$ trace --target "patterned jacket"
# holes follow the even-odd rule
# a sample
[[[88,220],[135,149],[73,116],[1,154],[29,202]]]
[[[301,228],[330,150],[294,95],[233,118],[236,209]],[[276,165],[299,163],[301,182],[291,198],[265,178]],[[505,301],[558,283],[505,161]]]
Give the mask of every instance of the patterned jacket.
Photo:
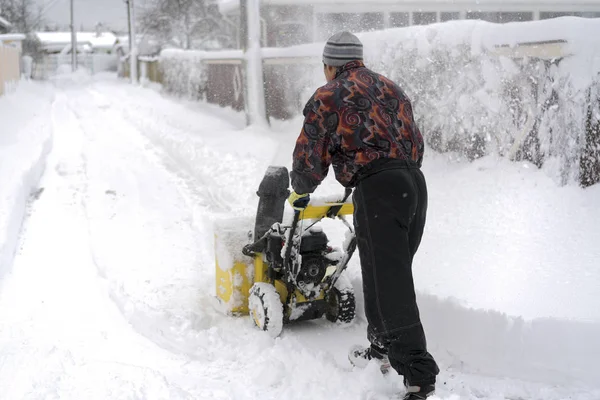
[[[327,175],[330,163],[332,164],[338,181],[343,185],[349,187],[354,186],[362,168],[375,160],[388,159],[396,159],[415,162],[420,168],[424,151],[423,138],[414,121],[411,102],[401,88],[390,80],[367,69],[361,61],[353,61],[340,68],[335,79],[318,89],[305,106],[304,113],[305,118],[303,128],[297,140],[293,155],[292,186],[297,193],[312,193]]]

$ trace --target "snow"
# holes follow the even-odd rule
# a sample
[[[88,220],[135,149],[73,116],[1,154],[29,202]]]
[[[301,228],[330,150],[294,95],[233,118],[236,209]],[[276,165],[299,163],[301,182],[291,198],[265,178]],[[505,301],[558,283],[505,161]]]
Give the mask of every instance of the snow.
[[[0,100],[2,131],[0,138],[0,233],[11,242],[1,246],[3,275],[0,279],[0,398],[5,399],[303,399],[390,399],[402,394],[402,380],[393,374],[383,377],[375,364],[362,371],[350,368],[346,354],[351,345],[367,342],[358,253],[346,271],[357,296],[357,321],[346,327],[321,320],[287,326],[276,340],[255,328],[249,317],[233,318],[216,310],[214,227],[233,216],[252,220],[258,201],[255,191],[269,165],[291,166],[291,154],[301,121],[274,122],[272,128],[245,128],[243,116],[211,105],[171,99],[152,89],[132,86],[107,76],[80,76],[55,79],[53,88],[31,83]],[[425,236],[415,260],[415,280],[428,342],[442,369],[435,400],[528,398],[594,400],[600,398],[600,374],[595,365],[600,356],[599,249],[600,185],[585,190],[573,185],[560,186],[534,166],[489,156],[474,163],[452,161],[427,149],[423,169],[429,185],[429,214]],[[347,227],[328,218],[320,223],[334,244],[342,244]],[[343,193],[331,175],[314,195],[325,197]]]
[[[254,230],[254,218],[249,217],[245,218],[236,217],[234,218],[221,218],[215,221],[213,227],[215,235],[216,250],[216,256],[219,261],[219,266],[224,272],[233,268],[235,249],[239,250],[252,241],[251,237]]]
[[[484,155],[503,155],[510,159],[523,158],[522,153],[530,153],[529,159],[544,164],[546,173],[561,185],[577,181],[580,173],[581,149],[585,132],[586,114],[590,99],[598,94],[598,77],[600,70],[600,19],[563,17],[554,19],[521,23],[495,24],[479,21],[459,21],[357,34],[365,45],[365,61],[368,67],[399,82],[412,100],[421,129],[429,133],[428,142],[434,149],[451,152],[454,157],[472,159]],[[305,101],[323,81],[321,57],[323,42],[284,48],[261,49],[265,63],[279,68],[276,74],[268,77],[287,98],[283,100],[290,111],[300,115]],[[201,52],[163,52],[161,62],[165,67],[165,86],[170,93],[201,99],[209,85],[206,64],[216,58],[241,60],[241,53],[230,52],[207,55]],[[537,141],[527,145],[528,134],[537,123]],[[237,93],[239,88],[235,76],[232,90]],[[537,57],[523,57],[524,52]],[[283,68],[279,64],[293,64]]]
[[[112,32],[103,32],[99,33],[93,32],[76,32],[76,35],[78,43],[88,43],[95,49],[112,49],[115,45],[117,38]],[[35,34],[45,48],[57,50],[61,50],[64,47],[71,44],[71,32],[36,32]]]
[[[12,33],[14,34],[0,34],[0,43],[5,42],[22,41],[26,39],[26,35],[22,34],[18,34]]]
[[[0,98],[0,118],[2,130],[0,139],[0,278],[10,270],[23,220],[27,211],[26,206],[29,197],[37,195],[39,190],[37,186],[39,179],[45,168],[45,159],[52,146],[51,130],[53,121],[51,112],[53,93],[48,87],[37,87],[28,82],[22,82],[20,90],[16,93]],[[24,103],[29,106],[23,108]]]

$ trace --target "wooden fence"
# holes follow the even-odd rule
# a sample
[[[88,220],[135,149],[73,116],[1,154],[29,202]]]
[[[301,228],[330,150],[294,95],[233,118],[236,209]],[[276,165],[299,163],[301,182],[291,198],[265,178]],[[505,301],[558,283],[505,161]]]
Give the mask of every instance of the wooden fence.
[[[4,94],[9,90],[11,86],[16,84],[20,77],[20,55],[18,49],[11,47],[0,45],[0,96]]]

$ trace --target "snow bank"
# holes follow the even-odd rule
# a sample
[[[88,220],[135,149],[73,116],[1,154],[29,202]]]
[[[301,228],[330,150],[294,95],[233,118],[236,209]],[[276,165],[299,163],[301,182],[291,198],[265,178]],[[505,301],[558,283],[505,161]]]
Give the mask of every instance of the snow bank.
[[[19,235],[26,212],[28,200],[44,194],[42,189],[37,186],[45,166],[45,158],[52,145],[52,122],[50,116],[53,97],[53,92],[49,87],[23,81],[16,92],[0,98],[0,260],[0,278],[9,271],[18,243]]]
[[[547,318],[529,321],[516,317],[511,317],[497,311],[473,309],[460,305],[458,301],[442,300],[434,296],[419,294],[419,305],[431,352],[437,357],[446,368],[493,376],[508,376],[533,381],[553,382],[560,385],[581,383],[596,386],[600,380],[600,373],[595,365],[600,353],[600,324]]]
[[[365,46],[365,61],[369,67],[390,77],[401,85],[414,102],[416,116],[430,146],[436,150],[451,153],[454,158],[475,159],[487,154],[498,154],[514,159],[525,159],[545,168],[558,184],[579,180],[582,151],[586,141],[586,123],[598,124],[600,88],[598,77],[600,66],[600,20],[565,17],[556,19],[521,23],[497,24],[478,21],[457,21],[359,34]],[[321,58],[323,42],[280,49],[264,49],[268,109],[271,116],[282,118],[299,115],[306,100],[323,81]],[[168,90],[187,95],[201,92],[212,85],[206,78],[205,52],[163,52],[161,62],[169,78],[164,82]],[[522,57],[515,45],[543,41],[543,46],[527,46],[525,51],[538,57]],[[585,155],[591,159],[589,168],[599,170],[597,150]],[[223,57],[240,57],[236,52],[227,52]]]

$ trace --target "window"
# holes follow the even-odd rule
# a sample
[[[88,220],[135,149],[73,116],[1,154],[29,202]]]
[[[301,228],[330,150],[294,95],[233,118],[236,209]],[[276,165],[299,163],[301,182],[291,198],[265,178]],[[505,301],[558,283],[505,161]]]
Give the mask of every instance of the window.
[[[502,23],[513,22],[529,21],[533,20],[533,12],[502,12],[498,14],[498,22]]]
[[[431,24],[437,22],[437,17],[435,12],[414,12],[413,15],[413,25],[426,25]]]
[[[344,29],[351,30],[355,24],[353,16],[356,14],[340,13],[329,13],[325,14],[317,14],[317,28],[320,32],[320,38],[325,40],[329,37],[334,33]]]
[[[262,14],[266,21],[266,24],[262,24],[262,28],[267,31],[262,33],[266,36],[266,45],[280,47],[293,45],[311,42],[313,33],[312,28],[312,14],[305,7],[289,6],[268,6],[262,9]]]
[[[409,25],[409,13],[392,12],[394,13],[390,13],[390,27],[405,27]]]
[[[490,21],[490,17],[486,14],[490,14],[491,13],[475,12],[467,12],[466,17],[467,19],[472,20],[479,20]]]
[[[490,22],[499,23],[516,22],[525,21],[529,21],[533,20],[533,12],[467,12],[467,19],[476,19]]]
[[[568,16],[573,16],[589,18],[600,18],[600,12],[540,12],[540,19],[548,19],[561,17]]]
[[[549,19],[571,15],[574,13],[562,12],[540,12],[540,19]]]
[[[309,30],[306,24],[301,23],[288,22],[275,24],[273,29],[274,43],[269,43],[270,46],[283,47],[296,45],[306,43],[310,43]]]
[[[460,18],[460,13],[458,12],[441,12],[440,17],[440,21],[443,22],[454,20],[459,20]]]
[[[363,13],[362,16],[361,26],[361,30],[365,31],[374,30],[380,30],[384,28],[384,18],[383,13]]]
[[[364,31],[384,29],[384,18],[383,13],[329,13],[327,14],[317,14],[317,23],[321,38],[325,39],[336,32],[343,30],[347,30],[354,33]]]
[[[332,31],[347,30],[352,32],[356,32],[373,29],[381,29],[383,26],[383,15],[379,13],[367,13],[363,14],[355,13],[331,13],[327,14],[323,14],[321,21],[324,25]]]

